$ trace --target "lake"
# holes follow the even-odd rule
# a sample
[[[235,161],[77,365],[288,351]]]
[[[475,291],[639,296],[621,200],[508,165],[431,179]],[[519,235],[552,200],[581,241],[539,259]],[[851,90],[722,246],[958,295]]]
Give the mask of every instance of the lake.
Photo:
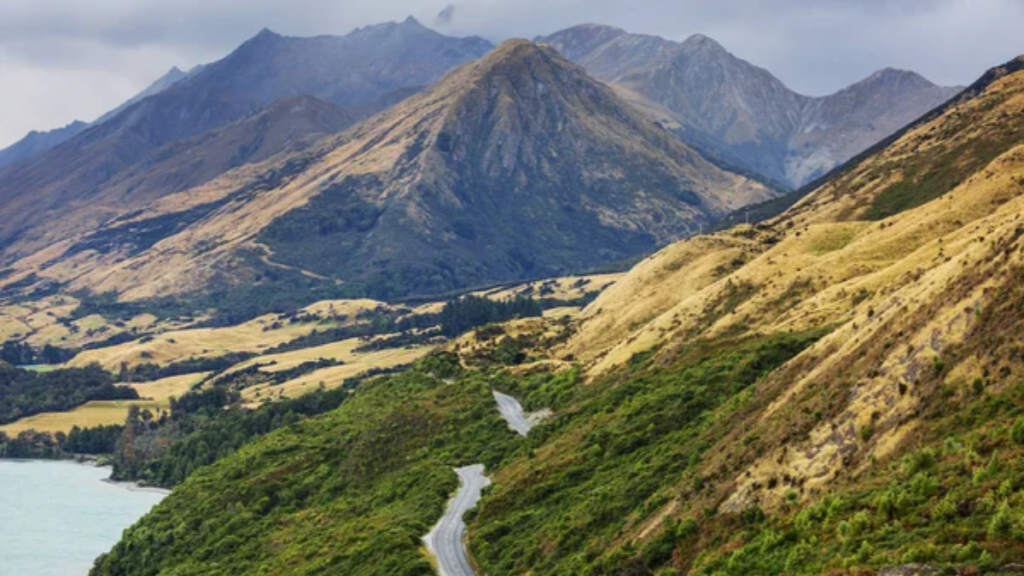
[[[86,576],[97,556],[108,551],[120,539],[122,532],[136,522],[164,497],[163,493],[104,482],[112,470],[69,462],[0,460],[0,576]]]

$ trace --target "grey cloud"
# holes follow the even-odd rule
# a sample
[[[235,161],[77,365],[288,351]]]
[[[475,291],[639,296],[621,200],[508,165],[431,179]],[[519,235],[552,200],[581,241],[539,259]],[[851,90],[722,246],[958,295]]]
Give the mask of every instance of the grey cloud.
[[[448,33],[482,35],[496,41],[512,36],[531,37],[579,23],[596,22],[680,40],[696,32],[709,35],[740,56],[772,71],[795,89],[812,94],[832,92],[886,66],[913,69],[942,84],[968,83],[989,67],[1024,52],[1018,29],[1024,18],[1024,2],[1016,0],[457,0],[450,23],[436,22]],[[450,0],[95,0],[5,0],[0,3],[0,78],[14,80],[16,95],[0,94],[0,147],[31,129],[57,126],[78,118],[90,119],[140,89],[175,64],[184,68],[219,58],[265,26],[287,35],[343,34],[355,27],[415,15],[429,25]]]

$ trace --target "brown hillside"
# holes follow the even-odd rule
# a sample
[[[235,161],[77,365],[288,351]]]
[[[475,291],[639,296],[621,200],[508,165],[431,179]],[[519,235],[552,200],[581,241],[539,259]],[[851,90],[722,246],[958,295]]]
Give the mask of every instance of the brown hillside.
[[[564,352],[590,363],[591,375],[604,372],[645,350],[706,337],[716,338],[832,327],[832,333],[761,385],[756,406],[731,425],[736,429],[707,468],[735,479],[735,489],[727,492],[726,509],[739,510],[753,500],[776,504],[797,480],[801,489],[818,490],[874,459],[897,453],[913,439],[920,414],[934,406],[940,389],[954,397],[968,392],[970,382],[997,374],[1007,383],[1014,371],[1006,362],[1009,343],[995,335],[1015,332],[1013,317],[992,316],[992,310],[1009,305],[1018,284],[1024,222],[1024,72],[993,73],[979,89],[818,190],[788,213],[759,227],[744,227],[679,243],[648,259],[610,289],[585,311],[581,328]],[[769,448],[757,455],[737,442],[741,435],[760,436]],[[866,442],[861,435],[864,429],[875,431]]]

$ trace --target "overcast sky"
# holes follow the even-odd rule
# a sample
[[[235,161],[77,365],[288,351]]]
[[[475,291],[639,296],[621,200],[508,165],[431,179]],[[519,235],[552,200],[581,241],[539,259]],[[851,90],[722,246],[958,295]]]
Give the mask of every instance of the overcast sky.
[[[495,41],[514,36],[530,38],[579,23],[596,22],[681,40],[696,32],[713,37],[739,56],[772,71],[795,90],[815,95],[833,92],[885,66],[916,70],[936,82],[952,85],[970,83],[986,69],[1024,52],[1024,0],[461,0],[446,33],[479,34]],[[342,34],[358,26],[414,15],[430,26],[449,0],[147,0],[0,0],[0,147],[6,146],[32,129],[49,129],[79,119],[90,121],[133,95],[175,65],[183,69],[220,58],[265,26],[285,35]]]

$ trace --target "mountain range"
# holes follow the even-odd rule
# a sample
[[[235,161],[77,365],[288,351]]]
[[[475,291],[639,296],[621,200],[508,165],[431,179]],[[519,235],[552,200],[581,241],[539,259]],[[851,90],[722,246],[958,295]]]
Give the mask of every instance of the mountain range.
[[[484,61],[494,47],[484,39],[446,37],[412,20],[360,28],[343,37],[289,38],[264,30],[220,61],[185,72],[174,69],[147,90],[52,149],[0,169],[0,262],[9,267],[4,284],[115,293],[129,299],[235,292],[240,283],[258,291],[299,295],[310,289],[393,297],[577,272],[633,258],[701,230],[742,207],[778,197],[794,179],[776,164],[791,161],[797,124],[806,158],[830,159],[798,179],[815,174],[888,134],[901,118],[925,112],[950,91],[934,87],[914,74],[886,71],[828,99],[810,99],[791,92],[767,72],[738,59],[707,37],[695,37],[681,44],[601,26],[580,26],[540,40],[584,68],[521,42]]]
[[[963,87],[938,87],[914,72],[885,69],[835,94],[823,97],[809,97],[794,92],[768,71],[736,57],[712,39],[698,34],[680,43],[600,25],[582,25],[536,39],[552,46],[570,59],[583,65],[592,75],[616,86],[627,98],[665,122],[687,142],[710,155],[765,178],[797,188],[826,173],[957,94]]]
[[[345,105],[353,118],[364,117],[435,81],[452,68],[482,56],[493,47],[484,40],[447,38],[411,21],[361,28],[343,37],[286,38],[265,30],[220,61],[203,67],[154,94],[126,107],[120,112],[44,154],[0,170],[0,210],[7,216],[0,226],[0,246],[5,246],[17,238],[34,248],[47,239],[96,226],[116,214],[127,212],[153,200],[152,195],[119,195],[113,182],[131,169],[144,170],[169,154],[163,147],[250,116],[281,98],[311,96],[336,105]],[[158,191],[162,194],[180,191],[172,186]]]
[[[550,50],[522,41],[510,41],[484,58],[458,69],[432,88],[298,154],[284,154],[225,174],[206,185],[164,196],[151,195],[151,203],[58,247],[43,242],[47,261],[39,273],[77,289],[117,293],[133,299],[203,291],[212,286],[262,286],[276,270],[334,282],[380,296],[440,293],[463,287],[572,272],[643,254],[684,236],[741,206],[778,196],[763,185],[718,168],[616,97],[613,92]],[[167,154],[170,172],[159,171],[155,190],[167,190],[168,174],[200,180],[192,170],[176,172],[181,156],[202,146],[190,140]],[[106,190],[112,204],[143,195],[154,170]],[[254,120],[227,130],[248,135]],[[205,139],[217,143],[231,138],[219,135]]]

